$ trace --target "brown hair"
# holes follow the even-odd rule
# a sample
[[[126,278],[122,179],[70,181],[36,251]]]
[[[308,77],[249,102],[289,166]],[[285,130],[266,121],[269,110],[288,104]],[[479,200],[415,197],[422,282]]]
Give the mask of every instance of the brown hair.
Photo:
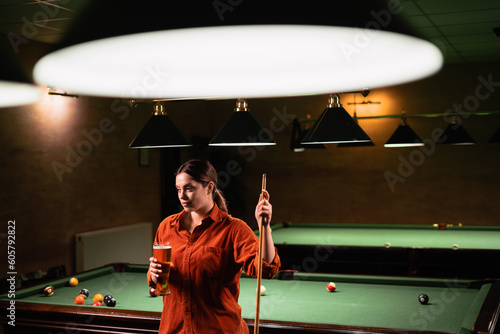
[[[228,213],[226,202],[221,192],[217,187],[217,173],[215,169],[210,162],[206,160],[197,159],[193,159],[186,162],[177,169],[175,176],[176,176],[182,173],[186,173],[192,177],[194,181],[201,183],[206,187],[211,180],[214,184],[214,190],[212,194],[214,201],[221,210]]]

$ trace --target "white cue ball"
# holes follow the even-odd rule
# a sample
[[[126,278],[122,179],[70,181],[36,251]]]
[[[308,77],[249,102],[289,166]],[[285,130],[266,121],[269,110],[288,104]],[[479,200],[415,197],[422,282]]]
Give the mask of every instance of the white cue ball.
[[[265,295],[266,291],[266,290],[265,286],[261,285],[260,293],[261,297],[263,295]]]

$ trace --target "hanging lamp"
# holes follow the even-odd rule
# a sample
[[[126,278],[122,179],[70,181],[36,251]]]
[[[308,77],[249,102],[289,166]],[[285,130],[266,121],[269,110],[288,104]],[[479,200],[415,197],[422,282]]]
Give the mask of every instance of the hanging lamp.
[[[384,147],[413,147],[424,146],[423,141],[419,137],[407,123],[406,120],[406,112],[404,108],[402,111],[402,116],[400,120],[400,124],[393,134],[389,139],[384,145]]]
[[[209,146],[265,146],[276,145],[276,144],[270,133],[264,128],[262,126],[250,112],[246,100],[241,98],[237,100],[234,111],[222,127],[217,133],[209,144]]]
[[[464,145],[474,145],[475,141],[469,134],[462,125],[462,124],[458,122],[456,112],[454,112],[451,121],[448,125],[444,132],[436,142],[438,144]]]
[[[154,105],[154,111],[151,117],[140,132],[129,146],[129,148],[164,148],[187,147],[192,145],[189,141],[167,115],[164,104],[159,102]]]
[[[302,145],[315,144],[350,143],[355,142],[371,142],[370,138],[340,104],[340,98],[338,94],[332,94],[329,98],[329,102],[326,108],[307,133],[301,143]]]

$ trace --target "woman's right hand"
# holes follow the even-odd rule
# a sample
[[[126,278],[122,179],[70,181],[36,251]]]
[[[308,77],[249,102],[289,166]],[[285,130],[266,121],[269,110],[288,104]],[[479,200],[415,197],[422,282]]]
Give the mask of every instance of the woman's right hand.
[[[152,257],[149,258],[150,263],[149,270],[151,275],[151,279],[155,284],[157,283],[157,279],[162,272],[166,272],[173,266],[171,262],[164,264],[158,262],[156,258]]]

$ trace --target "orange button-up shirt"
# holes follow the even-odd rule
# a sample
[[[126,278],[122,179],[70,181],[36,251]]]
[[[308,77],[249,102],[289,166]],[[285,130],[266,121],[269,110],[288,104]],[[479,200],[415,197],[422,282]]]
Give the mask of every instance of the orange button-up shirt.
[[[169,242],[172,246],[172,264],[169,283],[171,294],[163,297],[163,308],[159,333],[248,333],[248,327],[241,317],[241,308],[238,304],[238,299],[240,286],[239,281],[243,269],[247,275],[257,276],[258,255],[258,239],[246,223],[224,212],[215,204],[209,216],[203,220],[201,225],[197,226],[191,235],[181,224],[185,211],[168,217],[160,224],[155,237],[155,242]],[[277,252],[271,264],[262,261],[262,278],[273,278],[277,273],[281,263]],[[148,282],[151,287],[155,286],[151,280],[148,270]]]

